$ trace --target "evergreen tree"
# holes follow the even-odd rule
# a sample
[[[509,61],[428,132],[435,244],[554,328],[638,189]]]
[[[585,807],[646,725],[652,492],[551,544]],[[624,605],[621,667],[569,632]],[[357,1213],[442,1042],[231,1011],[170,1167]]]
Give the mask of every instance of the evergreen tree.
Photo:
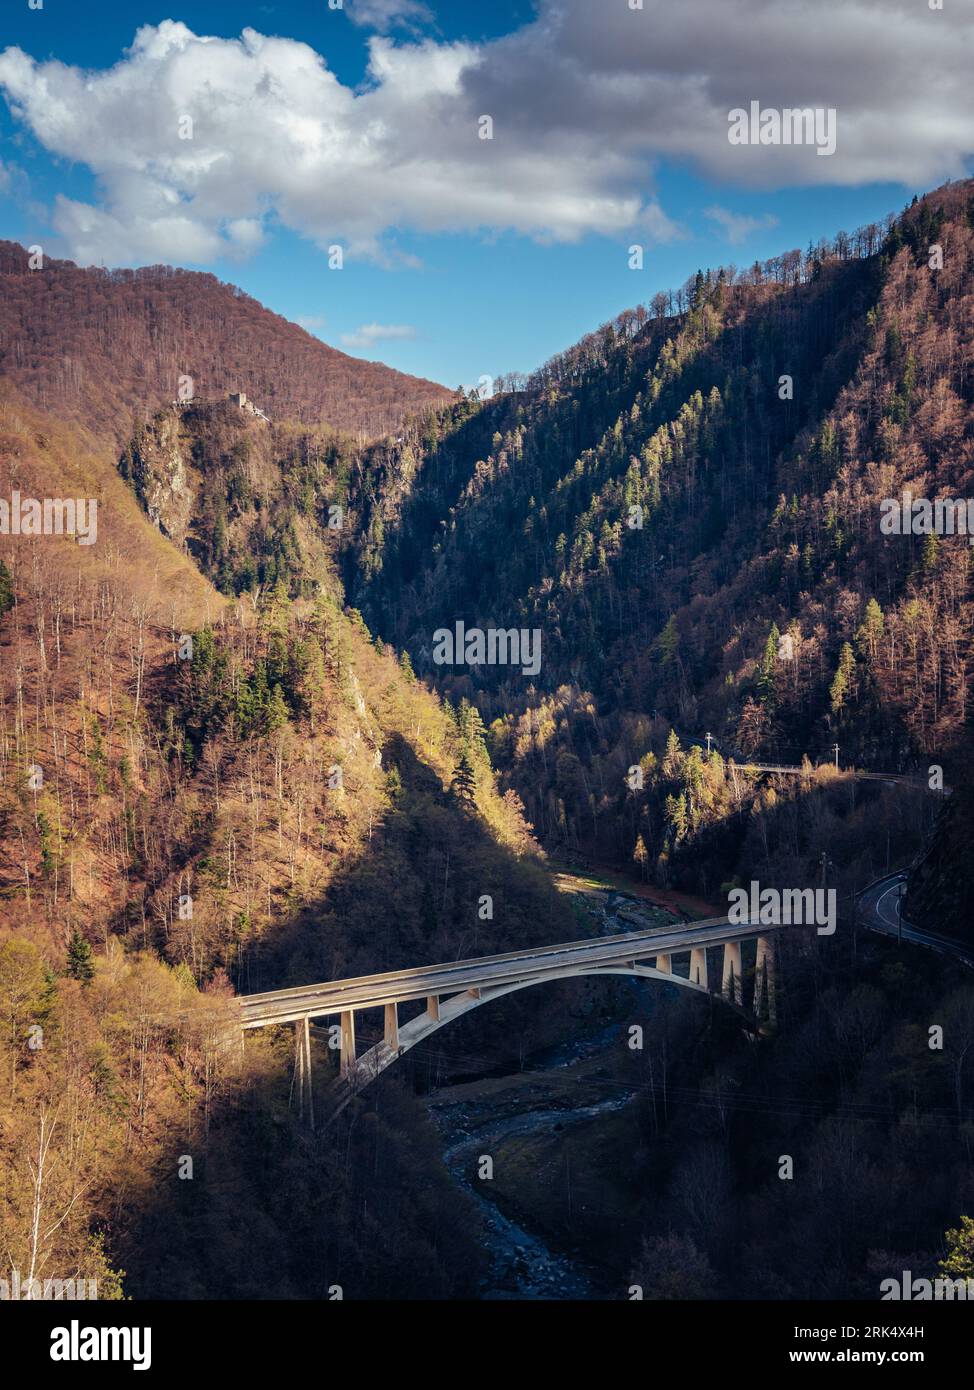
[[[323,704],[326,687],[326,676],[324,656],[318,638],[313,634],[303,643],[299,643],[296,655],[297,675],[296,684],[301,702],[310,719],[312,735],[315,731],[318,718]]]
[[[925,536],[922,551],[920,566],[921,570],[925,575],[932,574],[937,566],[939,543],[937,535],[931,531]]]
[[[11,573],[6,565],[0,560],[0,618],[14,606],[14,593]]]
[[[671,728],[667,738],[663,762],[663,772],[668,777],[675,777],[678,773],[682,764],[683,758],[680,746],[680,742],[675,730]]]
[[[451,787],[454,796],[461,805],[472,808],[476,805],[476,773],[469,753],[465,747],[461,752],[459,760],[454,771]]]
[[[91,946],[76,926],[67,948],[67,972],[71,978],[86,983],[94,977],[94,969]]]
[[[283,727],[288,723],[289,715],[288,707],[280,684],[276,683],[267,705],[265,720],[266,732],[272,733]]]
[[[849,692],[855,665],[855,659],[851,645],[846,641],[842,646],[838,667],[830,688],[830,698],[832,715],[836,715],[843,707]]]
[[[663,665],[669,664],[676,654],[679,648],[679,634],[676,626],[675,615],[671,615],[666,625],[660,634],[658,640]]]
[[[90,738],[89,761],[94,769],[96,790],[99,795],[105,794],[107,789],[107,759],[105,754],[101,729],[97,717],[93,715],[90,721]]]
[[[874,659],[885,628],[885,621],[882,609],[876,599],[871,597],[867,603],[863,620],[856,632],[855,639],[859,655]]]
[[[682,791],[679,796],[667,796],[665,803],[665,813],[668,821],[673,829],[674,839],[678,843],[685,838],[689,827],[689,821],[686,797]]]
[[[473,762],[489,764],[489,756],[486,745],[487,733],[479,709],[465,698],[461,700],[457,713],[456,721],[463,747],[469,754]]]
[[[759,667],[757,682],[757,691],[760,702],[769,712],[773,712],[777,703],[776,672],[780,634],[776,624],[772,623],[771,629],[767,638]]]
[[[703,780],[703,759],[701,747],[695,744],[690,749],[684,761],[682,772],[686,792],[691,800],[695,800]]]

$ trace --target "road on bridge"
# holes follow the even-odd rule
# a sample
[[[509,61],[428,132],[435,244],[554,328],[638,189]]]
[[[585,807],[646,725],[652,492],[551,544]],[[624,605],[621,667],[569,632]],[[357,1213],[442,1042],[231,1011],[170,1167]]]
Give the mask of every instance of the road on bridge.
[[[541,980],[657,955],[666,956],[765,936],[779,928],[767,925],[731,924],[723,917],[667,928],[592,939],[461,961],[353,978],[240,997],[243,1028],[247,1029],[389,1004],[531,980]]]
[[[330,1122],[359,1090],[410,1049],[467,1012],[511,992],[540,983],[581,976],[636,975],[718,996],[741,1016],[752,1032],[762,1032],[762,1006],[766,1004],[771,1027],[776,1022],[773,948],[769,938],[781,927],[777,924],[732,922],[725,916],[695,922],[593,938],[495,955],[238,997],[239,1025],[244,1030],[295,1023],[295,1061],[294,1090],[302,1118],[307,1106],[311,1128],[315,1128],[312,1076],[311,1019],[339,1015],[339,1074],[327,1095]],[[356,1043],[356,1013],[375,1009],[384,1010],[383,1038],[360,1056]],[[757,942],[753,971],[753,1008],[744,1007],[742,942]],[[722,966],[711,989],[708,950],[723,948]],[[425,1010],[404,1022],[399,1015],[400,1004],[425,1002]],[[673,957],[688,954],[688,975],[674,971]]]

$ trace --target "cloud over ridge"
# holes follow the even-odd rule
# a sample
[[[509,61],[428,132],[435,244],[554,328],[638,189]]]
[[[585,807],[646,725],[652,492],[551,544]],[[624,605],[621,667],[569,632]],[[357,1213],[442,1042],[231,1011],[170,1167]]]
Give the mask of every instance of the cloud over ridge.
[[[16,115],[49,152],[89,167],[98,183],[96,203],[57,196],[53,225],[75,259],[113,264],[147,261],[208,262],[219,256],[246,258],[279,222],[323,247],[340,241],[351,253],[393,263],[400,258],[390,231],[512,233],[570,243],[592,234],[666,240],[676,229],[653,195],[652,170],[661,159],[679,161],[743,188],[890,180],[918,186],[963,174],[974,143],[974,35],[947,15],[903,0],[887,0],[880,24],[869,0],[818,0],[814,25],[795,4],[756,0],[701,0],[691,9],[649,0],[641,12],[571,0],[542,0],[536,21],[499,39],[480,44],[370,35],[367,79],[360,89],[344,85],[309,44],[246,29],[235,39],[198,36],[178,20],[142,26],[119,63],[92,73],[8,48],[0,56],[0,87]],[[839,125],[837,154],[821,160],[807,147],[732,147],[727,141],[727,112],[754,99],[766,106],[835,106]],[[374,25],[419,16],[423,5],[382,2],[361,9]],[[482,115],[493,117],[493,140],[477,137]]]

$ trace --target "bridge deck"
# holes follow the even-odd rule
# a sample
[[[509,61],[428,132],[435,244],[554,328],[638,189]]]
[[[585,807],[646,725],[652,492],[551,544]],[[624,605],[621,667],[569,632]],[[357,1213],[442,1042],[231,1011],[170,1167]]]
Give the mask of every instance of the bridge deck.
[[[533,979],[541,980],[660,955],[669,955],[767,935],[781,928],[766,924],[731,924],[727,918],[713,918],[671,929],[664,928],[584,940],[490,956],[347,979],[241,997],[239,1001],[244,1029],[356,1010]]]

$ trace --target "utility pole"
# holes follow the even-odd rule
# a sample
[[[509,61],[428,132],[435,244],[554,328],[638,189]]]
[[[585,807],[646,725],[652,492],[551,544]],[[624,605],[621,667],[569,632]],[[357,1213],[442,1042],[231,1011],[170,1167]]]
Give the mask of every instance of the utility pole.
[[[708,756],[710,755],[713,736],[709,731],[705,736],[707,741],[707,752]]]
[[[902,945],[903,935],[902,896],[903,898],[902,888],[903,886],[901,881],[899,892],[896,899],[896,904],[898,931],[898,944]]]
[[[833,746],[836,770],[839,770],[839,746],[837,742]]]

